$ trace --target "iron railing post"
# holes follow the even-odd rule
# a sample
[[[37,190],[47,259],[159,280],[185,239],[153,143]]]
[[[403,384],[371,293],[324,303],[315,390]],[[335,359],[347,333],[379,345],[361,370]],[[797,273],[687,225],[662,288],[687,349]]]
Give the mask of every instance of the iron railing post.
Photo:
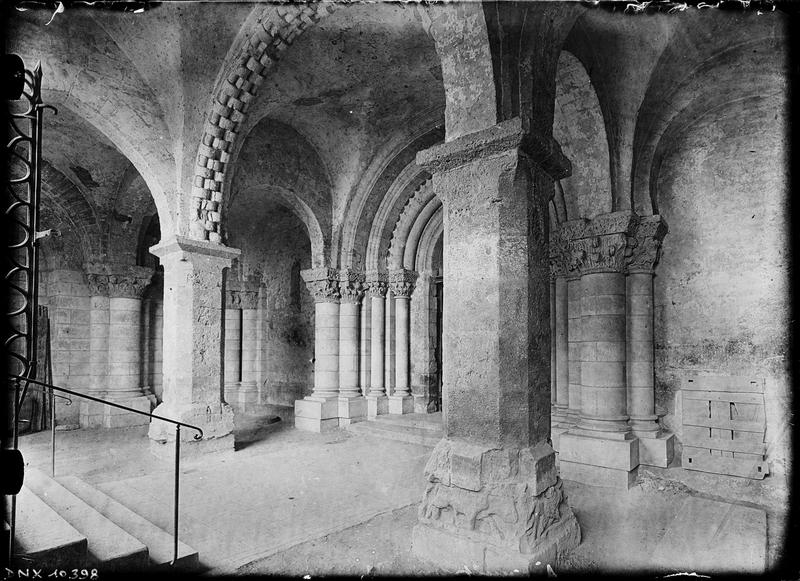
[[[55,477],[55,463],[56,441],[56,435],[55,431],[56,425],[55,398],[53,390],[51,386],[48,391],[49,392],[50,412],[51,434],[51,472],[53,477]]]
[[[180,442],[181,428],[180,424],[176,424],[175,429],[175,468],[174,491],[174,548],[172,565],[176,566],[178,558],[178,546],[179,502],[179,490],[180,468]]]

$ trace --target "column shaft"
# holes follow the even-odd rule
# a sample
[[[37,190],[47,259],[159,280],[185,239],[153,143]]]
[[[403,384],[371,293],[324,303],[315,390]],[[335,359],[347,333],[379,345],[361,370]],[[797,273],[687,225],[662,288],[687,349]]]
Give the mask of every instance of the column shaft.
[[[554,321],[555,325],[554,342],[557,395],[556,404],[561,418],[568,413],[570,397],[569,374],[568,312],[568,291],[566,278],[560,277],[555,279]]]
[[[243,308],[241,311],[242,315],[241,326],[241,382],[254,384],[257,382],[258,368],[258,329],[257,310],[253,308]]]
[[[628,409],[631,420],[631,426],[636,434],[644,432],[651,435],[659,431],[654,401],[653,304],[653,275],[649,273],[630,273],[627,277],[627,369]]]
[[[242,310],[234,307],[227,307],[225,311],[225,333],[224,356],[224,381],[226,385],[235,383],[241,381],[241,336],[242,314]]]
[[[371,296],[371,372],[370,395],[381,396],[386,395],[385,380],[385,332],[386,326],[384,318],[386,300],[384,296]]]
[[[313,397],[324,398],[338,397],[339,393],[339,314],[340,306],[338,302],[315,302],[315,373]]]
[[[409,371],[410,364],[409,355],[409,332],[410,328],[409,307],[410,298],[407,296],[395,296],[395,303],[396,307],[395,330],[396,334],[395,347],[395,395],[399,397],[406,397],[410,395]]]
[[[123,399],[137,397],[142,395],[140,372],[140,344],[141,298],[111,297],[109,301],[109,334],[108,341],[109,357],[107,397],[111,399]]]
[[[568,415],[573,423],[577,421],[580,415],[581,407],[581,343],[582,339],[581,332],[581,287],[580,278],[567,278],[567,315],[568,361],[567,365],[568,373]]]
[[[89,351],[90,367],[90,395],[97,397],[104,397],[107,388],[109,325],[109,307],[110,299],[106,296],[91,296]]]
[[[343,301],[340,306],[339,331],[339,365],[340,397],[352,398],[360,396],[358,365],[359,361],[359,322],[360,306],[359,302]]]

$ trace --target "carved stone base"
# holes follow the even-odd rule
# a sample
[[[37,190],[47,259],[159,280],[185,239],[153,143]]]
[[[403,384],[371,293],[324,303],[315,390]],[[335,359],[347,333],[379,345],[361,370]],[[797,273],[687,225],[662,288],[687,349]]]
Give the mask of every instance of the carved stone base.
[[[444,439],[436,446],[425,468],[429,483],[419,510],[419,523],[414,529],[413,551],[420,558],[456,572],[465,565],[479,573],[512,573],[515,569],[524,574],[545,560],[553,564],[558,554],[574,549],[580,542],[580,528],[567,502],[566,495],[555,468],[555,453],[545,444],[523,449],[502,449],[477,446],[461,441]]]
[[[295,405],[294,422],[295,428],[318,433],[339,427],[339,402],[338,398],[319,398],[312,395],[301,400],[296,400]]]
[[[388,410],[389,414],[399,415],[413,413],[414,411],[414,401],[412,396],[398,396],[392,395],[388,397]]]
[[[639,437],[639,461],[640,465],[655,466],[666,468],[672,462],[674,454],[674,444],[675,438],[673,434],[666,432],[662,432],[655,438]]]
[[[363,397],[350,398],[340,397],[338,401],[339,413],[338,422],[339,426],[345,426],[356,422],[365,420],[367,415],[367,400]]]
[[[379,415],[387,414],[389,410],[388,397],[384,395],[380,396],[366,395],[367,405],[367,415],[368,419],[374,419]]]
[[[153,410],[154,414],[196,426],[203,430],[203,439],[199,441],[195,440],[196,431],[186,427],[181,427],[181,453],[189,455],[196,453],[213,452],[233,449],[234,412],[230,406],[222,403],[206,404],[172,405],[165,402]],[[149,436],[155,443],[151,442],[151,451],[159,455],[162,448],[173,449],[175,437],[175,425],[153,418],[149,430]],[[160,446],[166,442],[167,446]]]

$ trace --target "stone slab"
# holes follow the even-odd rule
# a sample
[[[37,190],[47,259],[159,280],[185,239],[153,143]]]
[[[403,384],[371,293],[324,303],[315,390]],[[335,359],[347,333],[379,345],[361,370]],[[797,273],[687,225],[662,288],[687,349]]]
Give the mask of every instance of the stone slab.
[[[304,399],[295,401],[295,419],[299,418],[303,418],[321,420],[327,420],[339,417],[339,403],[338,399],[313,399]]]
[[[148,561],[157,566],[170,564],[173,559],[173,539],[172,534],[168,533],[112,498],[103,492],[74,476],[68,476],[59,479],[64,486],[111,521],[122,527],[146,546],[148,550]],[[180,569],[194,569],[199,565],[198,552],[179,540],[178,547],[178,558],[175,565]]]
[[[627,490],[634,486],[636,482],[638,474],[638,467],[630,471],[609,468],[578,463],[567,461],[562,457],[559,462],[559,470],[561,478],[589,485],[613,488]]]
[[[639,438],[639,465],[654,466],[666,468],[672,462],[674,454],[674,444],[675,438],[673,434],[667,433],[663,433],[656,438]]]
[[[562,462],[566,461],[626,471],[634,469],[639,463],[639,442],[637,438],[626,440],[608,439],[600,437],[592,437],[566,432],[561,435],[559,441],[559,460]]]
[[[364,397],[350,398],[342,398],[340,397],[338,401],[338,417],[341,420],[347,420],[346,424],[341,421],[339,425],[346,425],[355,421],[359,421],[366,418],[367,412],[367,403]]]
[[[326,419],[309,418],[305,417],[299,417],[296,415],[294,419],[295,428],[302,430],[320,433],[334,429],[339,428],[339,418],[337,417]]]
[[[393,396],[388,396],[388,414],[400,415],[414,413],[414,406],[413,397],[409,396],[405,397]]]
[[[140,570],[144,568],[147,562],[147,547],[142,543],[74,494],[60,483],[36,469],[27,469],[26,474],[26,485],[77,530],[87,537],[87,546],[90,562],[100,564],[106,570],[121,571],[127,569]]]
[[[66,568],[85,561],[87,550],[87,539],[28,488],[24,485],[17,496],[17,514],[15,536],[15,556],[28,559],[39,567],[58,568]]]
[[[688,497],[668,528],[653,555],[653,566],[671,571],[692,571],[702,574],[714,573],[721,574],[759,574],[765,572],[767,550],[766,513],[759,509],[696,497]]]
[[[379,396],[366,396],[367,404],[367,415],[368,419],[373,419],[380,415],[388,414],[389,410],[388,398],[385,396],[377,397]]]

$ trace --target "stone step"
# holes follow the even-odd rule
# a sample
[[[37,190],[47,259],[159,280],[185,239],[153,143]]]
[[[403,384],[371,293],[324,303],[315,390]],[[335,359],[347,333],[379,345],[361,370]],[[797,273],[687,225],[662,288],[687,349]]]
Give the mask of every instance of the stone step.
[[[146,546],[73,493],[60,483],[38,469],[27,469],[25,476],[26,486],[87,539],[88,563],[94,566],[102,566],[103,571],[143,570],[147,565],[148,550]]]
[[[398,425],[394,423],[386,423],[379,420],[372,421],[358,422],[347,426],[348,430],[359,434],[370,435],[387,439],[431,447],[435,447],[443,436],[443,432],[407,425]]]
[[[87,538],[79,532],[48,505],[40,499],[25,485],[16,496],[16,517],[14,557],[15,568],[26,568],[31,567],[51,569],[71,569],[85,564],[87,560]]]
[[[400,415],[387,414],[378,416],[376,419],[369,421],[382,424],[390,424],[402,426],[407,426],[425,429],[437,432],[441,432],[443,428],[441,412],[430,414],[417,413]]]
[[[59,479],[68,489],[111,521],[128,531],[132,535],[138,539],[148,548],[150,563],[157,566],[167,566],[172,562],[174,541],[173,536],[100,490],[80,479],[74,476],[67,476]],[[179,540],[177,568],[185,570],[192,570],[199,567],[199,557],[197,551]]]

